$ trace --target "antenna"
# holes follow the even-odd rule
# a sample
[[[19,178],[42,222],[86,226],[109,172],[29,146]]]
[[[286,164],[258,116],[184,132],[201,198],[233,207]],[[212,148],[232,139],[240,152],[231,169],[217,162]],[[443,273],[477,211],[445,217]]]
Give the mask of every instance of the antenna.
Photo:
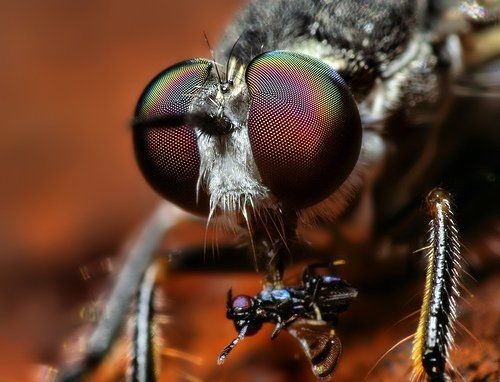
[[[230,51],[226,64],[226,82],[229,82],[229,64],[235,48],[237,44],[241,38],[243,34],[244,33],[241,33],[233,45]]]
[[[208,47],[211,54],[212,60],[214,63],[215,68],[219,82],[219,84],[222,84],[222,81],[219,70],[218,71],[217,63],[215,59],[214,51],[213,50],[208,39],[206,32],[204,30],[203,34]]]

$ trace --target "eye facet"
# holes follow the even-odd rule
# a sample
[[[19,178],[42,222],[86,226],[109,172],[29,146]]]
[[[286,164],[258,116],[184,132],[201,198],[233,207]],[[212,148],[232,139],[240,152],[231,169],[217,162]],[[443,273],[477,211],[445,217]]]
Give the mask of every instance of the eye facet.
[[[248,132],[253,155],[264,184],[282,201],[295,208],[307,207],[324,199],[342,184],[351,172],[358,158],[361,145],[361,123],[356,104],[347,86],[338,73],[326,64],[309,56],[287,51],[271,51],[256,57],[249,65],[246,72],[246,81],[249,89],[251,102],[248,120]]]
[[[163,196],[182,207],[192,212],[203,213],[207,210],[207,197],[201,190],[197,201],[197,183],[199,174],[200,158],[194,129],[188,125],[185,119],[194,92],[205,82],[211,71],[211,64],[208,60],[196,59],[182,62],[167,69],[154,78],[144,91],[136,107],[134,127],[134,142],[136,155],[141,171],[153,188]]]

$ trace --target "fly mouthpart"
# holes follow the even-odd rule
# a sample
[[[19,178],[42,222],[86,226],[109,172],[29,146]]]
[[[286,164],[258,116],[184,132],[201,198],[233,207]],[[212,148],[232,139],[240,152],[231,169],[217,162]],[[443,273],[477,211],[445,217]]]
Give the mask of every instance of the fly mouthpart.
[[[235,125],[231,121],[226,115],[223,108],[219,107],[215,113],[211,111],[209,112],[200,112],[190,113],[189,117],[190,123],[197,127],[204,133],[213,136],[224,136],[229,134],[235,130]]]

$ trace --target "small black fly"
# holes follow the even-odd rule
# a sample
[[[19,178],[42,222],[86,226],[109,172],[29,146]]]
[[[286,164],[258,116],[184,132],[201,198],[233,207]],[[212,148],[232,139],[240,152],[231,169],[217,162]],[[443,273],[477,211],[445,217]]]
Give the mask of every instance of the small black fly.
[[[334,370],[341,353],[341,344],[340,340],[333,330],[338,321],[338,314],[344,312],[352,301],[357,295],[357,290],[340,278],[332,274],[332,267],[323,265],[310,265],[304,270],[301,285],[296,287],[266,288],[255,296],[242,295],[232,296],[232,290],[229,290],[227,298],[227,318],[233,321],[235,327],[239,334],[221,353],[217,363],[222,364],[232,350],[245,336],[249,336],[258,332],[264,323],[272,323],[276,325],[270,338],[275,339],[284,327],[294,336],[301,339],[300,343],[311,361],[314,373],[320,378],[329,378]]]

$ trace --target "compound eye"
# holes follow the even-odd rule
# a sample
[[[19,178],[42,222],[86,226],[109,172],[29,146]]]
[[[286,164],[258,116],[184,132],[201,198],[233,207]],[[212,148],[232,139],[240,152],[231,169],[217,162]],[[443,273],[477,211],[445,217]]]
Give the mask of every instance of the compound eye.
[[[271,51],[258,56],[249,64],[246,73],[246,81],[249,89],[251,102],[247,124],[249,137],[253,155],[263,182],[275,195],[290,207],[301,208],[309,206],[323,200],[341,185],[352,171],[359,155],[361,144],[361,126],[359,113],[355,102],[347,86],[338,73],[322,61],[298,53],[283,51]]]
[[[154,189],[167,199],[192,212],[199,213],[205,213],[207,209],[207,197],[201,190],[197,200],[197,184],[199,172],[200,160],[195,131],[186,121],[186,117],[193,95],[206,80],[211,70],[211,64],[208,60],[196,59],[179,63],[167,69],[154,78],[146,88],[141,96],[135,111],[134,130],[134,142],[136,157],[143,175]]]
[[[241,312],[245,312],[250,310],[253,306],[253,301],[252,297],[245,295],[237,295],[232,301],[231,305],[236,311]]]

